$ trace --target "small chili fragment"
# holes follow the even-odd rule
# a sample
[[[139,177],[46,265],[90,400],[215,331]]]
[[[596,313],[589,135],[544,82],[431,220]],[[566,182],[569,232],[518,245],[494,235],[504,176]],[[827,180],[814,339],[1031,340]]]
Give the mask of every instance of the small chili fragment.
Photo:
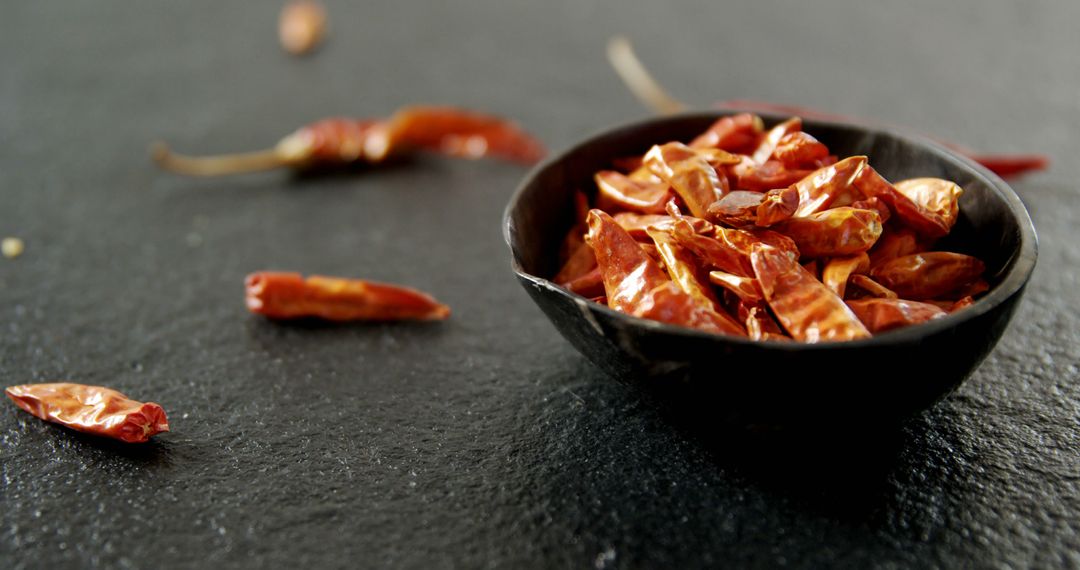
[[[132,400],[120,392],[108,388],[71,383],[42,383],[7,387],[5,392],[14,403],[27,412],[46,421],[56,423],[80,432],[116,439],[130,443],[141,443],[158,433],[169,431],[167,416],[161,406],[155,403],[144,403]]]
[[[426,294],[409,288],[357,279],[347,279],[319,276],[302,277],[300,273],[258,272],[247,276],[245,284],[246,292],[246,305],[251,312],[275,319],[317,318],[334,321],[444,320],[450,315],[450,309]]]
[[[303,55],[310,52],[320,44],[324,38],[326,26],[326,12],[322,4],[313,0],[296,0],[284,5],[279,18],[279,39],[282,46],[287,52],[296,55]]]
[[[393,156],[420,150],[467,158],[495,157],[530,165],[542,158],[545,152],[541,143],[506,119],[457,108],[434,106],[405,107],[386,120],[336,118],[326,119],[301,128],[280,141],[274,148],[250,153],[202,157],[186,156],[174,153],[163,143],[156,143],[152,148],[152,156],[160,167],[176,173],[193,176],[219,176],[287,167],[301,169],[325,165],[361,163],[378,164]]]

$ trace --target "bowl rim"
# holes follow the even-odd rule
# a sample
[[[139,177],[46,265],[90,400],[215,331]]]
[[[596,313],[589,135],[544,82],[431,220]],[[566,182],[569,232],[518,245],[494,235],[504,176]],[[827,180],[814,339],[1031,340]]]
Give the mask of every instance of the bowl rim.
[[[748,338],[717,334],[632,316],[597,303],[561,287],[549,280],[526,272],[519,262],[514,243],[517,232],[512,218],[526,190],[542,172],[600,139],[634,131],[663,122],[693,119],[712,120],[741,113],[754,113],[770,123],[790,118],[781,114],[725,108],[721,110],[695,110],[637,120],[600,129],[557,153],[553,153],[526,173],[515,190],[503,213],[503,237],[511,252],[511,268],[518,277],[561,295],[587,309],[598,311],[610,318],[630,326],[642,327],[653,332],[685,337],[689,339],[705,339],[763,349],[773,349],[786,352],[812,351],[839,348],[866,348],[914,342],[925,337],[937,334],[989,313],[1021,291],[1031,278],[1038,256],[1038,237],[1028,211],[1015,191],[1001,178],[973,160],[960,155],[932,139],[892,128],[851,121],[811,119],[802,119],[807,131],[819,127],[839,127],[890,136],[913,145],[925,147],[940,158],[970,171],[979,178],[1006,203],[1019,228],[1020,244],[1007,264],[1013,264],[999,284],[972,305],[938,319],[877,334],[865,339],[811,343],[752,340]]]

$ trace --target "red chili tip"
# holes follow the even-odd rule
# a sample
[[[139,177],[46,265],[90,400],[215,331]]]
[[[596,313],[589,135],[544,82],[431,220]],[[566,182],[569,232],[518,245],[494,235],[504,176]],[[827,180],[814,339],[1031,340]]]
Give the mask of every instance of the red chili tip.
[[[1032,171],[1044,170],[1048,168],[1050,162],[1048,157],[1044,155],[969,155],[972,159],[1003,178],[1008,178]]]

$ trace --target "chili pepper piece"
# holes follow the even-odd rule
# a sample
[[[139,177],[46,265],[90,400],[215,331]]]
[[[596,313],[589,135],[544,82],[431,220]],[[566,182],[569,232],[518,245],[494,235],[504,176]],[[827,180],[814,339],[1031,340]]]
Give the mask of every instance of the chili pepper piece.
[[[932,214],[949,230],[954,226],[959,214],[959,200],[964,191],[960,186],[953,182],[937,178],[918,178],[896,182],[894,188],[924,210]]]
[[[739,318],[745,323],[748,335],[752,340],[776,340],[789,342],[793,340],[785,334],[779,324],[769,314],[762,304],[756,304],[739,303]]]
[[[863,156],[852,156],[831,165],[820,168],[794,184],[799,194],[799,205],[794,215],[796,217],[805,217],[822,211],[828,208],[842,195],[851,192],[854,180],[867,165],[867,158]]]
[[[985,270],[985,263],[974,257],[957,253],[936,251],[910,255],[891,260],[872,269],[869,276],[893,291],[901,298],[915,300],[934,299],[955,291],[968,284],[979,279]]]
[[[596,261],[592,248],[582,241],[582,242],[556,275],[553,277],[553,281],[561,285],[566,282],[572,281],[596,268]]]
[[[588,223],[589,231],[585,240],[594,250],[598,266],[603,278],[605,292],[611,308],[632,314],[650,291],[671,281],[660,267],[614,219],[603,211],[595,209],[589,212]]]
[[[661,229],[671,229],[676,219],[668,215],[648,214],[639,214],[627,212],[619,212],[612,217],[615,221],[636,240],[649,240],[646,230],[650,227],[655,227]],[[707,233],[713,231],[713,224],[699,218],[689,217],[681,217],[688,222],[695,233]]]
[[[681,143],[674,142],[661,145],[654,145],[645,155],[644,164],[650,171],[667,182],[682,199],[694,217],[704,218],[709,205],[719,199],[723,194],[724,190],[714,168],[701,156],[692,149]]]
[[[869,252],[871,268],[896,258],[927,250],[913,230],[907,227],[890,225],[873,247]]]
[[[853,340],[870,336],[869,332],[840,298],[827,288],[786,253],[767,245],[755,244],[751,253],[751,260],[756,278],[767,302],[782,326],[795,340],[811,343],[826,341]]]
[[[672,281],[698,303],[707,309],[715,310],[718,301],[715,295],[702,277],[700,269],[696,265],[690,252],[686,250],[671,236],[670,232],[653,227],[646,230],[653,241],[663,261],[667,272]]]
[[[739,326],[733,328],[731,319],[722,313],[705,308],[670,280],[645,294],[636,308],[631,314],[636,317],[701,330],[712,333],[746,336]]]
[[[845,292],[847,283],[852,274],[859,272],[866,272],[869,268],[869,256],[864,252],[853,256],[831,258],[822,271],[822,283],[840,298],[845,298]]]
[[[599,190],[598,203],[605,202],[610,207],[599,209],[621,209],[648,214],[660,214],[664,212],[666,202],[672,198],[673,193],[667,183],[645,184],[639,183],[617,172],[611,171],[600,171],[595,174],[594,178]]]
[[[946,310],[948,313],[952,313],[964,308],[965,308],[974,304],[974,298],[971,296],[966,296],[956,301]]]
[[[490,156],[530,165],[538,161],[547,153],[541,143],[507,119],[453,107],[419,105],[401,108],[388,120],[380,123],[367,139],[364,153],[375,161],[380,160],[400,148],[419,148],[453,156],[474,159]]]
[[[900,192],[874,169],[868,165],[855,177],[854,185],[867,197],[876,197],[888,205],[897,218],[923,236],[930,238],[938,238],[947,234],[951,227],[943,219],[919,205]]]
[[[741,302],[752,305],[758,304],[765,301],[759,285],[755,279],[751,277],[745,277],[722,271],[710,271],[709,278],[712,283],[723,288],[738,297]]]
[[[892,299],[896,299],[900,297],[893,291],[882,285],[868,276],[863,274],[857,274],[850,277],[850,284],[855,286],[864,291],[869,295],[873,297]]]
[[[761,203],[758,207],[755,224],[760,227],[768,227],[793,217],[798,209],[800,197],[797,187],[790,186],[782,188],[774,189],[765,193]]]
[[[295,55],[302,55],[310,52],[321,43],[325,34],[326,24],[326,12],[324,7],[318,2],[311,0],[299,0],[287,3],[281,11],[279,19],[279,39],[282,46],[286,51]]]
[[[793,240],[802,256],[809,258],[827,256],[848,256],[864,252],[871,248],[880,236],[883,230],[878,213],[874,210],[864,210],[847,207],[828,209],[806,217],[795,217],[773,226],[774,230],[787,236]]]
[[[59,424],[77,431],[116,439],[130,443],[141,443],[158,433],[169,431],[167,416],[159,404],[134,401],[117,391],[108,388],[70,383],[45,383],[13,386],[6,388],[5,392],[14,403],[27,412],[43,420]]]
[[[885,203],[876,197],[873,197],[854,201],[849,205],[854,208],[877,211],[880,217],[882,225],[884,224],[890,219],[892,212]]]
[[[743,226],[752,225],[757,221],[758,211],[765,197],[763,193],[751,191],[736,190],[728,193],[718,200],[709,205],[706,212],[708,221],[715,223],[722,223],[732,226]]]
[[[706,131],[691,141],[689,146],[693,148],[716,148],[730,152],[746,154],[753,151],[757,146],[764,131],[764,123],[759,116],[748,113],[743,113],[735,115],[723,117],[714,122]]]
[[[771,157],[783,138],[791,133],[801,131],[802,129],[802,119],[798,117],[794,117],[782,122],[771,129],[767,132],[751,156],[754,162],[758,164],[763,164]]]
[[[713,237],[705,236],[693,231],[693,228],[679,220],[674,223],[671,233],[681,245],[696,254],[706,266],[740,276],[752,276],[753,272],[749,256],[754,244],[765,243],[783,251],[793,258],[798,259],[798,251],[793,241],[785,236],[768,230],[758,230],[752,231],[724,228],[716,225],[713,230]]]
[[[771,156],[789,168],[816,168],[819,161],[829,158],[829,150],[825,145],[809,134],[801,131],[786,133],[779,141]]]
[[[557,284],[572,292],[585,297],[592,297],[601,296],[605,293],[603,277],[598,267],[594,267],[585,273],[570,280],[562,282],[557,282]]]
[[[932,304],[902,299],[873,298],[846,301],[848,306],[871,333],[875,334],[900,327],[918,324],[943,317],[947,314],[944,310]]]
[[[1045,170],[1049,165],[1049,158],[1044,155],[984,155],[961,151],[961,154],[965,154],[972,159],[1003,178],[1010,178],[1017,175],[1036,170]]]
[[[410,288],[358,279],[346,279],[314,275],[304,278],[300,273],[258,272],[248,275],[245,282],[246,304],[251,312],[275,319],[318,318],[333,321],[443,320],[450,316],[450,309],[426,294]]]
[[[728,170],[731,186],[735,189],[765,192],[773,189],[787,187],[811,175],[815,171],[800,169],[788,169],[780,161],[768,160],[761,164],[755,163],[749,156],[744,156],[740,163],[732,166]]]

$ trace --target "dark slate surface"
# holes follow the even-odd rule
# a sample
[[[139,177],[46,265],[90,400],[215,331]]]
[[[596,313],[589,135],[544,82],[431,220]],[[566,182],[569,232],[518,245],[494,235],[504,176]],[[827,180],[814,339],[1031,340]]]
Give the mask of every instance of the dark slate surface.
[[[107,385],[166,406],[175,431],[144,447],[120,446],[67,432],[5,405],[0,410],[0,567],[279,567],[283,566],[498,567],[1017,567],[1080,566],[1080,405],[1076,218],[1080,215],[1074,154],[1080,140],[1078,3],[908,2],[873,7],[854,2],[658,3],[609,1],[398,3],[329,2],[333,38],[315,58],[294,61],[275,46],[276,2],[12,2],[0,18],[0,233],[27,241],[22,258],[0,261],[0,374],[4,384],[63,379]],[[602,58],[605,39],[616,32],[631,32],[644,59],[675,92],[699,104],[738,96],[801,104],[907,126],[987,150],[1044,152],[1056,159],[1054,170],[1016,183],[1041,232],[1041,262],[1017,318],[996,351],[956,394],[900,429],[795,438],[685,429],[669,423],[631,390],[606,378],[562,340],[513,280],[499,229],[501,210],[523,171],[507,164],[426,159],[387,171],[298,179],[280,173],[207,181],[163,175],[149,165],[145,145],[162,137],[183,150],[223,151],[266,146],[299,124],[330,114],[381,115],[408,101],[462,104],[514,116],[556,148],[598,129],[647,114],[625,92]],[[432,292],[456,310],[452,320],[437,325],[277,326],[246,314],[240,299],[243,274],[268,267],[405,282]]]

